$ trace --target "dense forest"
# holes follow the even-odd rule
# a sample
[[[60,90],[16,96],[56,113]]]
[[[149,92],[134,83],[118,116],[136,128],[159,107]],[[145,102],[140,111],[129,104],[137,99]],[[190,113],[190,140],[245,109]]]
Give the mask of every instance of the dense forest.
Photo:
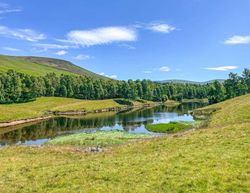
[[[134,81],[132,80],[124,81],[108,80],[92,79],[84,76],[68,75],[64,75],[58,76],[54,73],[50,73],[45,76],[40,76],[38,77],[16,72],[12,70],[0,74],[0,103],[15,103],[26,102],[34,100],[38,97],[45,96],[53,96],[95,100],[96,99],[118,98],[135,99],[140,99],[158,101],[165,101],[169,99],[176,100],[199,98],[199,99],[208,98],[210,103],[214,103],[245,94],[250,92],[250,69],[244,69],[242,76],[234,73],[229,73],[229,78],[222,83],[216,81],[213,83],[204,85],[192,84],[170,83],[158,83],[148,80],[138,80]]]

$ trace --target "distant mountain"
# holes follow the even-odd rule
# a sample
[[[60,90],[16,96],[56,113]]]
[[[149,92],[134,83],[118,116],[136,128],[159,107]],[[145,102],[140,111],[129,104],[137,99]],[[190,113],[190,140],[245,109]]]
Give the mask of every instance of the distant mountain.
[[[217,81],[221,82],[221,83],[225,81],[224,79],[216,79],[203,82],[199,82],[195,81],[183,80],[174,79],[170,80],[156,81],[159,83],[177,83],[192,84],[197,84],[202,85],[212,83],[215,81]]]
[[[110,78],[108,78],[92,72],[78,66],[68,61],[59,59],[43,57],[27,56],[12,56],[0,55],[0,72],[5,72],[10,69],[12,69],[16,71],[28,74],[37,76],[44,75],[48,73],[53,72],[59,75],[62,74],[69,74],[82,75],[93,78],[108,79]]]

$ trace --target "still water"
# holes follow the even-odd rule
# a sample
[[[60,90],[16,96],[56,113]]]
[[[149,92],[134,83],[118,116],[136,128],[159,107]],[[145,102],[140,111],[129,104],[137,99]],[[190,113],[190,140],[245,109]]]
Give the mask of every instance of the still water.
[[[144,127],[148,124],[157,123],[166,123],[172,121],[193,121],[193,118],[188,112],[196,108],[204,106],[204,104],[194,103],[188,103],[179,106],[175,108],[170,108],[163,106],[159,106],[151,108],[135,110],[119,113],[111,112],[107,113],[93,114],[82,116],[60,117],[53,118],[45,121],[12,127],[6,128],[0,128],[0,146],[12,145],[17,144],[33,145],[38,144],[42,144],[49,140],[58,136],[84,132],[94,132],[102,130],[122,130],[133,133],[145,133],[154,134],[150,132]]]

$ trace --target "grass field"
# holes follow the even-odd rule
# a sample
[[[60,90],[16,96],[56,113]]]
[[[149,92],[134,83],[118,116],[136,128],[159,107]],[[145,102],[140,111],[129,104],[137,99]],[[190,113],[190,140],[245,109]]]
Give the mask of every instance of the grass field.
[[[9,147],[0,149],[0,160],[1,164],[0,171],[0,192],[10,193],[15,192],[99,192],[113,192],[117,193],[121,192],[154,193],[158,192],[169,193],[199,193],[204,192],[215,193],[250,193],[250,95],[246,95],[215,105],[221,108],[211,117],[211,121],[208,128],[199,130],[179,137],[175,136],[140,140],[136,143],[130,143],[109,149],[101,153],[84,153],[62,146],[24,147]]]
[[[35,101],[27,103],[15,104],[0,104],[0,122],[5,122],[23,119],[41,117],[39,116],[43,116],[49,111],[82,111],[84,110],[88,112],[101,109],[117,107],[121,107],[122,106],[111,99],[103,100],[83,100],[67,98],[57,97],[42,97],[40,98],[39,98]]]
[[[151,136],[153,135],[139,134],[131,134],[127,132],[119,131],[98,131],[100,132],[92,133],[86,133],[74,134],[66,136],[56,138],[48,142],[48,144],[53,145],[65,145],[84,146],[82,147],[91,146],[100,146],[102,147],[123,144],[129,141],[132,141],[136,139],[147,138],[153,137]]]

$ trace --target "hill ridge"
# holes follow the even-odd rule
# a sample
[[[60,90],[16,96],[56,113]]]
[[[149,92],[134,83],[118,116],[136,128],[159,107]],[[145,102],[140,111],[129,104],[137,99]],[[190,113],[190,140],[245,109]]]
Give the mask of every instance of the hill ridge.
[[[16,56],[0,55],[0,72],[4,72],[10,69],[17,70],[15,71],[25,73],[27,74],[34,75],[38,76],[47,74],[48,73],[53,72],[57,74],[70,74],[81,75],[97,79],[105,79],[107,80],[111,78],[109,78],[90,71],[79,66],[69,61],[62,59],[53,58],[49,57],[31,56]]]

